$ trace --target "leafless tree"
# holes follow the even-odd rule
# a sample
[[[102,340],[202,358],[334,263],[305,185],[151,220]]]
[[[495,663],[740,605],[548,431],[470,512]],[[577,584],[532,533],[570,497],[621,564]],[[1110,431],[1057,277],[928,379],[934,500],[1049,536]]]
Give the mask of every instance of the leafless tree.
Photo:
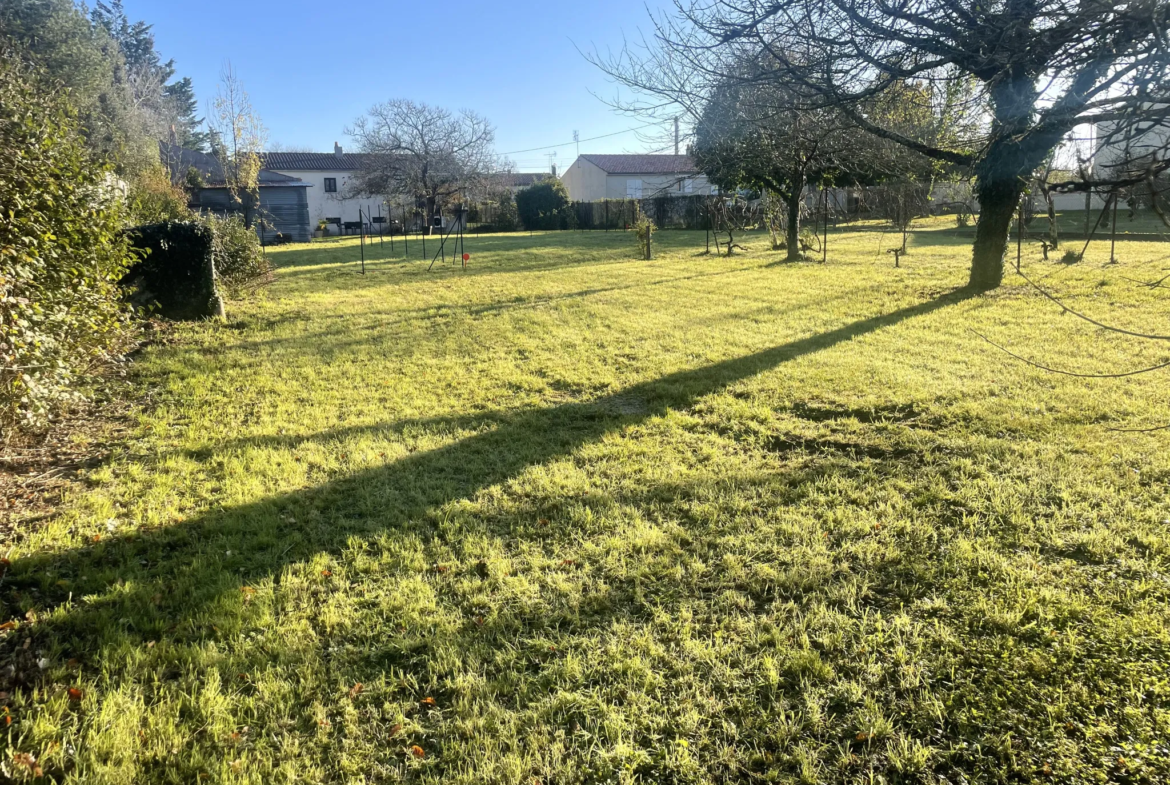
[[[480,187],[492,168],[494,129],[486,119],[470,111],[453,113],[445,109],[402,99],[394,99],[373,107],[366,116],[357,119],[347,132],[367,156],[353,183],[358,190],[371,195],[403,197],[425,203],[428,219],[447,203]]]
[[[655,35],[642,51],[627,49],[614,57],[592,58],[620,81],[636,89],[649,89],[661,104],[692,98],[716,82],[740,78],[738,66],[746,57],[770,56],[781,66],[768,74],[798,89],[806,108],[836,108],[870,133],[936,160],[971,169],[982,213],[974,243],[970,282],[977,289],[999,286],[1010,228],[1019,197],[1039,166],[1072,128],[1088,123],[1105,123],[1136,113],[1149,122],[1161,122],[1170,112],[1170,103],[1160,87],[1167,84],[1167,7],[1163,0],[1001,0],[978,5],[945,0],[676,0],[676,13],[656,19]],[[865,111],[866,102],[907,81],[937,83],[974,78],[984,112],[977,134],[952,140],[923,138],[874,121]],[[659,90],[665,73],[675,85],[674,95]],[[1139,85],[1159,86],[1159,90],[1138,91]]]
[[[245,225],[251,227],[259,208],[259,176],[261,168],[260,155],[264,149],[267,138],[267,130],[253,107],[242,81],[229,62],[223,67],[219,88],[207,120],[213,135],[213,152],[221,165],[226,187],[236,208],[242,212]]]

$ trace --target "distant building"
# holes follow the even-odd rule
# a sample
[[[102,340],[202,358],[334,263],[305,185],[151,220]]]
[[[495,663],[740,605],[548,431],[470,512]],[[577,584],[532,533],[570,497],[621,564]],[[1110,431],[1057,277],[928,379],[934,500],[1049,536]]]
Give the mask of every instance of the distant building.
[[[259,210],[264,220],[257,222],[256,228],[266,242],[277,240],[278,235],[295,242],[308,242],[311,236],[308,202],[309,183],[288,175],[263,168],[259,174]],[[160,159],[169,171],[174,182],[188,186],[190,173],[194,172],[201,186],[190,190],[190,207],[196,210],[222,214],[237,212],[232,203],[220,162],[213,156],[166,143],[160,143]]]
[[[330,221],[336,234],[344,223],[355,224],[364,217],[367,204],[378,216],[378,199],[356,198],[349,187],[351,180],[364,163],[365,155],[344,152],[341,146],[335,143],[334,153],[290,152],[269,152],[261,155],[265,168],[303,181],[312,186],[308,199],[308,210],[311,224],[315,228],[321,220]]]
[[[546,180],[555,178],[547,172],[540,172],[536,173],[499,173],[491,176],[494,185],[508,188],[514,195],[519,191]]]
[[[701,174],[690,157],[685,155],[638,154],[630,155],[588,155],[580,155],[561,177],[573,201],[591,202],[606,199],[637,199],[671,196],[708,195],[715,192],[705,175]]]

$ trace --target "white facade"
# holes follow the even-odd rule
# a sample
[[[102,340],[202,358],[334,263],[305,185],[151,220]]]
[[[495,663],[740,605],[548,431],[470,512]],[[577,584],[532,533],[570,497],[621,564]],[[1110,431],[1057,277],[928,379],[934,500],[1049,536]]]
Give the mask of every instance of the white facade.
[[[637,199],[671,196],[708,195],[716,192],[705,176],[697,172],[654,173],[650,172],[610,172],[581,155],[560,177],[573,201],[593,202],[605,199]]]

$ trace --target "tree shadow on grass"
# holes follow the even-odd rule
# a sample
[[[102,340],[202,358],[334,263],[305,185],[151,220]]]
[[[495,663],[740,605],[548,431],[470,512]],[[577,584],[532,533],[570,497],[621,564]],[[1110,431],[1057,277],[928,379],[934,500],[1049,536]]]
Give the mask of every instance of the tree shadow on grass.
[[[731,360],[645,382],[589,402],[577,402],[521,413],[453,422],[453,428],[478,423],[476,434],[437,449],[414,453],[380,467],[328,481],[312,488],[225,509],[214,509],[183,521],[19,559],[9,566],[0,593],[7,619],[31,610],[40,619],[27,630],[6,636],[0,654],[7,666],[5,689],[36,686],[44,678],[34,662],[42,650],[57,658],[77,657],[83,665],[104,660],[104,650],[124,651],[149,641],[179,645],[233,635],[241,624],[235,604],[246,587],[267,581],[280,581],[286,567],[324,555],[338,554],[357,539],[386,535],[426,542],[445,536],[434,510],[520,476],[525,470],[565,456],[612,433],[671,410],[691,406],[702,396],[799,358],[958,303],[972,296],[968,290],[957,290],[931,300]],[[346,436],[332,432],[310,438],[319,442]]]

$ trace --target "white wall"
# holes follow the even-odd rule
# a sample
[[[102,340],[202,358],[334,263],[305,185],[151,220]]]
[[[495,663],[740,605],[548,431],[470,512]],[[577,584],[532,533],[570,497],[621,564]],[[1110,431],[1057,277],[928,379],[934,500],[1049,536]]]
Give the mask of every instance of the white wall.
[[[606,198],[606,175],[604,171],[591,162],[579,158],[562,174],[561,179],[567,190],[572,201],[583,201],[587,202],[598,201]]]
[[[373,211],[374,216],[378,215],[378,199],[343,199],[353,172],[347,171],[292,170],[277,170],[284,174],[300,179],[311,186],[307,190],[309,213],[311,227],[315,230],[319,221],[329,217],[340,217],[343,222],[355,222],[359,220],[359,207],[364,212],[367,206]],[[337,193],[325,193],[325,178],[333,178],[337,180]]]
[[[619,175],[609,174],[606,178],[604,195],[590,201],[603,198],[610,199],[626,199],[630,194],[632,181],[638,181],[641,185],[641,198],[651,198],[663,195],[679,196],[698,195],[707,195],[715,192],[704,175],[695,175],[691,176],[674,174],[666,175]],[[691,187],[687,192],[686,183],[689,179]]]

